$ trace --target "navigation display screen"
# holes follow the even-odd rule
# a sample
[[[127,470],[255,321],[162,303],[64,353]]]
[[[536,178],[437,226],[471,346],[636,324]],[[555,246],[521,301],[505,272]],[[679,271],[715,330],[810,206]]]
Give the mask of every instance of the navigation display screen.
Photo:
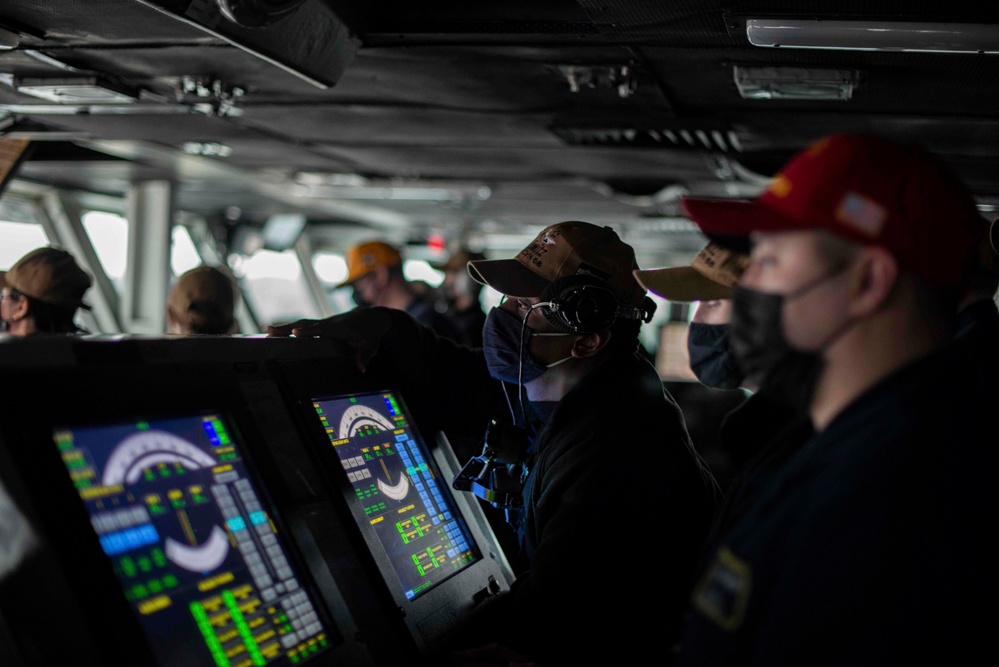
[[[126,598],[137,614],[153,653],[160,665],[211,666],[289,665],[302,663],[340,640],[289,555],[289,543],[274,521],[275,515],[246,466],[240,446],[222,415],[211,414],[99,426],[58,428],[53,437]]]
[[[414,599],[483,557],[457,510],[446,483],[442,483],[431,457],[399,394],[393,390],[315,399],[313,404],[363,509],[364,519],[374,530],[387,555],[408,599]]]

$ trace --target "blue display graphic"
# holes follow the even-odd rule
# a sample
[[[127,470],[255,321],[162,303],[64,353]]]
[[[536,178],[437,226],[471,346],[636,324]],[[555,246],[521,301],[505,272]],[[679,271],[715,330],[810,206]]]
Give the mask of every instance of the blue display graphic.
[[[94,531],[143,627],[152,652],[160,665],[187,665],[208,667],[299,664],[329,647],[339,637],[319,609],[289,557],[289,547],[271,519],[273,512],[248,473],[239,445],[233,439],[221,415],[211,414],[154,421],[60,429],[53,436],[70,476],[88,512]]]
[[[406,598],[414,599],[481,558],[467,527],[456,510],[446,485],[441,483],[430,461],[429,452],[412,422],[401,398],[392,390],[313,400],[313,404],[363,509],[365,520],[373,527],[401,583]]]

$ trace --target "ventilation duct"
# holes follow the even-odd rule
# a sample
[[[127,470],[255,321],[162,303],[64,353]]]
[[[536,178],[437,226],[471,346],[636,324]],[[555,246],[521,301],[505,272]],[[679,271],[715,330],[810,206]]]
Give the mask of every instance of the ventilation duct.
[[[262,27],[284,18],[304,4],[308,0],[215,0],[222,14],[231,21],[240,25],[253,28]]]
[[[291,0],[243,0],[237,4],[234,0],[227,2],[232,18],[219,10],[214,0],[195,0],[188,2],[173,0],[137,0],[174,18],[224,40],[245,51],[285,70],[320,88],[327,88],[335,85],[360,47],[360,41],[324,2]],[[254,13],[264,22],[258,27],[248,27],[239,21],[251,21]],[[279,16],[281,20],[269,22],[263,19]]]

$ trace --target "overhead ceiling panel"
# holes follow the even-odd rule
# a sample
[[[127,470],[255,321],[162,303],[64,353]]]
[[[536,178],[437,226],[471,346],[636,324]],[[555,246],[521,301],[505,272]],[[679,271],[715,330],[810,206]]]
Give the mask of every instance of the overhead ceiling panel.
[[[262,201],[293,202],[296,172],[353,173],[387,182],[393,179],[432,187],[444,180],[487,185],[488,199],[439,203],[384,202],[380,205],[421,226],[436,217],[459,230],[484,222],[542,221],[557,216],[644,222],[671,209],[649,201],[657,191],[672,186],[729,196],[753,192],[803,145],[831,131],[852,130],[921,141],[953,164],[985,203],[999,198],[999,56],[770,49],[750,46],[743,30],[746,17],[781,16],[999,23],[999,10],[933,2],[781,1],[513,0],[502,3],[311,0],[287,20],[260,31],[187,14],[192,7],[213,8],[211,0],[0,0],[0,23],[21,29],[21,45],[0,55],[0,126],[76,133],[80,143],[124,142],[136,164],[105,164],[87,179],[67,162],[27,161],[21,176],[121,193],[133,178],[174,176],[180,201],[208,212],[213,191],[230,203],[262,208]],[[860,79],[851,101],[743,100],[733,80],[734,65],[858,70]],[[144,91],[141,101],[110,116],[106,110],[46,107],[13,89],[14,77],[66,75],[99,74]],[[233,150],[228,158],[204,158],[234,179],[214,185],[201,174],[192,180],[173,157],[190,141],[223,143]],[[242,89],[228,118],[210,116],[197,94],[176,92],[186,76]],[[567,67],[594,72],[627,66],[633,88],[601,83],[572,92]],[[261,56],[283,52],[283,67]],[[265,187],[278,187],[282,196],[268,200]]]

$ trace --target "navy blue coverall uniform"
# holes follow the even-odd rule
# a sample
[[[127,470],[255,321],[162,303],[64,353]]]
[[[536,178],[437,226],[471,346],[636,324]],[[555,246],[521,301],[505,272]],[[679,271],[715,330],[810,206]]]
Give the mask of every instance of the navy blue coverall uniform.
[[[993,530],[999,523],[999,485],[994,484],[999,462],[994,415],[998,405],[993,365],[980,363],[969,346],[954,344],[895,371],[850,404],[822,431],[809,436],[785,464],[751,480],[747,503],[710,545],[708,563],[696,584],[681,641],[679,665],[694,665],[898,665],[961,664],[961,659],[992,652],[999,576],[995,563]]]

